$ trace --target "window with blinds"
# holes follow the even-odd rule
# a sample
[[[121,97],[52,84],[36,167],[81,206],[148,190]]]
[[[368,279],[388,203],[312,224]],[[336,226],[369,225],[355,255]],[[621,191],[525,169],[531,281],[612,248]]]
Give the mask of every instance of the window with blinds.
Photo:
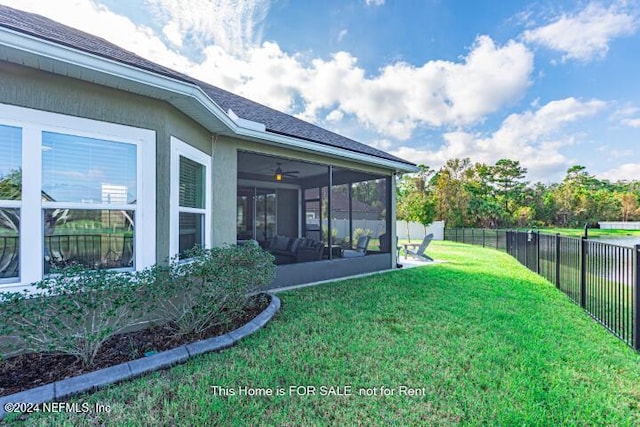
[[[21,291],[57,269],[72,265],[128,271],[147,267],[156,263],[156,132],[152,130],[31,109],[0,103],[0,291]]]
[[[205,166],[186,157],[180,155],[179,160],[179,243],[178,249],[180,254],[195,247],[204,247],[204,224],[206,211],[205,208]]]
[[[180,156],[180,177],[179,206],[184,207],[204,209],[204,166],[183,156]]]
[[[67,202],[89,204],[127,205],[136,203],[136,181],[137,177],[136,166],[136,146],[131,144],[49,132],[42,132],[42,189],[52,202]]]
[[[74,263],[78,263],[90,268],[125,268],[134,267],[134,242],[137,195],[137,148],[134,144],[49,132],[42,132],[42,194],[44,234],[44,273]]]

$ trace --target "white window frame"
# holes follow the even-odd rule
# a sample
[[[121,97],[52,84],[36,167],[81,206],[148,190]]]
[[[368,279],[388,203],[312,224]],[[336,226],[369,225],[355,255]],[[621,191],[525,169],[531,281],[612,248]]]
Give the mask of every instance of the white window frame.
[[[204,214],[204,248],[211,248],[211,226],[212,204],[211,179],[212,175],[212,161],[211,156],[173,136],[170,137],[171,150],[170,175],[170,256],[173,257],[179,254],[179,216],[180,212],[186,212]],[[204,209],[183,207],[179,206],[179,181],[180,155],[204,166],[205,170]]]
[[[42,132],[51,132],[132,144],[136,145],[137,177],[137,199],[135,209],[134,251],[135,255],[134,266],[139,270],[152,265],[156,262],[156,146],[156,132],[151,130],[14,106],[0,103],[0,124],[22,128],[22,191],[20,229],[20,269],[19,282],[5,283],[0,284],[0,292],[7,291],[33,290],[32,283],[41,280],[43,276],[43,256],[44,236],[42,211],[46,208],[61,207],[83,209],[106,209],[104,205],[97,204],[41,202],[42,171]],[[125,210],[132,210],[130,205],[109,205],[108,209]]]

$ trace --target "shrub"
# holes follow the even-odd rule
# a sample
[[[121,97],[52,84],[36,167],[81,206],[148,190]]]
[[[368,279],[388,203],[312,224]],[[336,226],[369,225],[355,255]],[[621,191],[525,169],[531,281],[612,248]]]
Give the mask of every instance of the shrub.
[[[233,318],[244,310],[249,296],[260,287],[269,284],[274,277],[275,269],[273,256],[256,245],[248,244],[240,246],[228,246],[204,250],[200,249],[193,250],[186,254],[187,261],[172,259],[169,265],[162,266],[158,265],[140,274],[139,278],[149,293],[149,299],[154,301],[159,317],[168,323],[164,325],[175,335],[192,334],[200,334],[212,326],[228,324]]]
[[[250,294],[273,280],[275,271],[273,256],[254,245],[245,245],[192,251],[187,255],[190,259],[185,262],[174,259],[167,265],[156,265],[137,273],[126,273],[103,270],[88,270],[80,266],[67,267],[34,284],[37,293],[0,293],[0,336],[4,342],[12,342],[11,349],[30,352],[57,352],[76,356],[86,366],[91,366],[102,345],[114,335],[144,320],[163,321],[174,334],[202,333],[211,326],[226,324],[245,309]],[[152,312],[158,315],[154,319],[149,319]],[[1,348],[6,355],[10,350]]]
[[[360,237],[365,236],[371,236],[373,232],[369,229],[356,228],[353,232],[353,239],[355,243]]]
[[[322,237],[324,241],[324,242],[328,242],[328,228],[324,228],[322,231]],[[337,229],[333,228],[332,229],[331,235],[332,237],[332,241],[334,241],[335,242],[337,238]]]
[[[146,310],[144,297],[140,296],[140,290],[131,274],[100,270],[88,270],[80,266],[72,266],[63,269],[34,284],[38,292],[33,294],[23,293],[0,293],[0,334],[14,338],[18,347],[22,350],[33,352],[57,352],[76,356],[86,366],[92,365],[95,357],[101,346],[111,337],[126,328],[134,325]]]

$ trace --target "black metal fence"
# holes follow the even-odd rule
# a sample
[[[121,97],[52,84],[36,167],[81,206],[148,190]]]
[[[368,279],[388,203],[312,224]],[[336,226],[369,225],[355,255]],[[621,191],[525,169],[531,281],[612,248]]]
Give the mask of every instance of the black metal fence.
[[[525,232],[521,231],[478,229],[445,229],[445,240],[453,241],[493,248],[507,252],[525,266],[553,283],[572,300],[586,310],[592,317],[625,342],[640,351],[640,245],[630,248],[586,239],[541,233],[537,231]]]
[[[89,268],[123,268],[134,267],[134,244],[133,235],[118,234],[72,234],[45,236],[44,241],[44,273],[49,273],[52,268],[58,268],[73,264],[79,264]],[[20,241],[18,236],[0,236],[0,279],[19,277],[20,267]]]

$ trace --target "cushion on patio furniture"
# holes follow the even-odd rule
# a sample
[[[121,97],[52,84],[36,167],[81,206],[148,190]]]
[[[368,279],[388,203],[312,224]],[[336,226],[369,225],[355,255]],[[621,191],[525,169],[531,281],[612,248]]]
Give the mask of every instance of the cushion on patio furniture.
[[[288,247],[290,243],[290,239],[284,236],[277,236],[277,235],[272,238],[269,248],[270,252],[271,250],[278,251],[287,251]]]
[[[306,240],[305,238],[294,238],[296,239],[291,239],[293,240],[289,248],[290,252],[294,254],[296,253],[298,249]]]
[[[322,259],[323,252],[324,248],[324,243],[311,240],[307,239],[303,247],[299,246],[296,252],[296,262],[302,262],[317,261]]]

